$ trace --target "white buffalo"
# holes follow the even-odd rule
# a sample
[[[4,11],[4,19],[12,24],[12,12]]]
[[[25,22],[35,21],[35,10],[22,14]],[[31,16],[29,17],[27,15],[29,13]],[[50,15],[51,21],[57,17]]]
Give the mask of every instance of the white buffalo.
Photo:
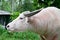
[[[32,12],[28,11],[22,12],[23,13],[19,15],[16,19],[9,23],[6,27],[6,29],[13,32],[14,31],[24,31],[29,30],[37,33],[40,34],[41,38],[42,36],[42,40],[60,40],[60,9],[59,9],[55,7],[49,7],[39,10],[37,10]]]

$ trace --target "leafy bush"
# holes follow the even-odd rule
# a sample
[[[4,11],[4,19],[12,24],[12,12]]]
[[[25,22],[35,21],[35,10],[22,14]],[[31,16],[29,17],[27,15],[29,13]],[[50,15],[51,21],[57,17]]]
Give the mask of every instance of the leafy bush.
[[[20,13],[18,12],[14,12],[12,13],[11,14],[10,19],[13,20],[17,18]]]

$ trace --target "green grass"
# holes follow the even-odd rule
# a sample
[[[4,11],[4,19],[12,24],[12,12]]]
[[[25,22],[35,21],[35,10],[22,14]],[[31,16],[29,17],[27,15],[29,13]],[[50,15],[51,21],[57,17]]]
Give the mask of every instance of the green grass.
[[[41,40],[40,36],[38,34],[31,32],[28,31],[24,32],[20,32],[10,33],[9,34],[7,30],[3,29],[0,27],[0,40]]]

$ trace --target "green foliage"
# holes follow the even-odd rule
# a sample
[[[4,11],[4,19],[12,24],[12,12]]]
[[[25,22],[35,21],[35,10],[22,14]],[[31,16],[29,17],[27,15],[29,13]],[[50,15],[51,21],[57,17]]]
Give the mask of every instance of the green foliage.
[[[19,15],[21,13],[17,12],[12,12],[14,13],[11,13],[10,19],[12,20],[16,19]]]
[[[0,2],[0,8],[1,10],[5,10],[11,12],[20,12],[27,11],[27,10],[31,11],[42,8],[43,7],[55,6],[60,8],[60,0],[42,0],[44,1],[40,0],[9,0],[5,1],[7,0],[3,0],[1,1]],[[57,4],[58,4],[58,5],[57,6]]]
[[[41,39],[38,34],[31,32],[28,31],[24,32],[19,32],[11,33],[13,32],[10,33],[6,30],[1,28],[1,25],[0,28],[0,40],[41,40]]]
[[[0,9],[3,10],[11,12],[11,7],[10,2],[3,0],[1,2]]]

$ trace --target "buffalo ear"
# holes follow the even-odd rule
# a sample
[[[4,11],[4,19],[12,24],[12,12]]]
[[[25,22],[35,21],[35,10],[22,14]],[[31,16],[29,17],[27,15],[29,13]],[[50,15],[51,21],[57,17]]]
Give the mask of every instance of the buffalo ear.
[[[42,10],[43,8],[36,10],[26,14],[23,14],[27,17],[30,17],[36,14]]]

